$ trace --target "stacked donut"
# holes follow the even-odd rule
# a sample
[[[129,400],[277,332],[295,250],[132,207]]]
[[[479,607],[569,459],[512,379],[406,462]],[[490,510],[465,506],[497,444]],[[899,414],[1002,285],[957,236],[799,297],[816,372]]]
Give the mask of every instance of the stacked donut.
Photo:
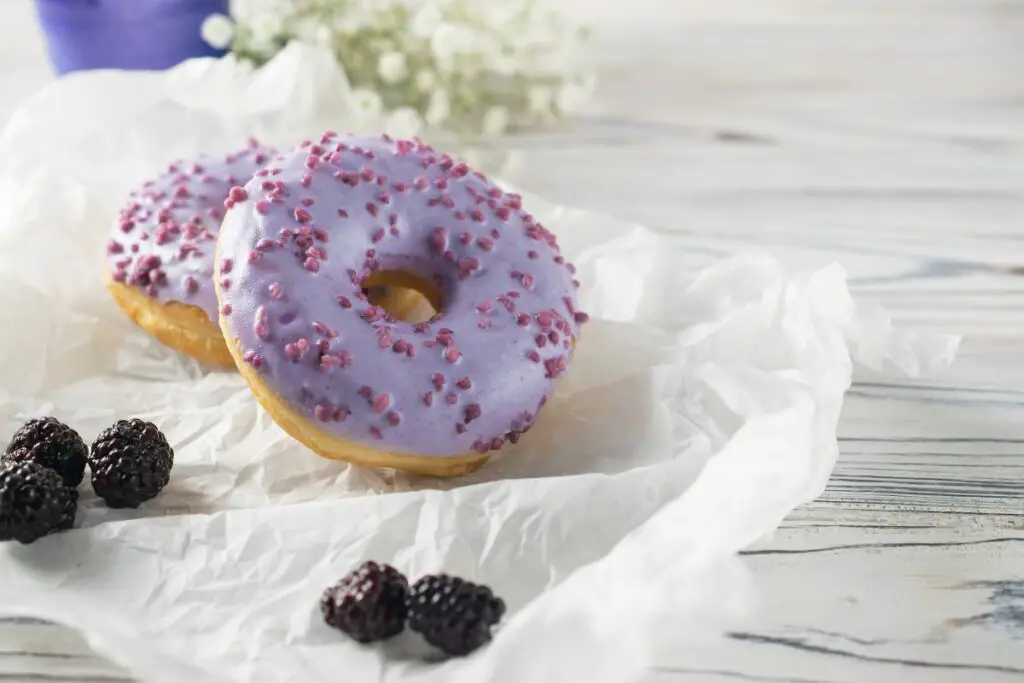
[[[491,452],[517,440],[532,425],[559,377],[567,371],[586,315],[578,310],[573,266],[560,255],[556,239],[521,205],[523,201],[464,164],[417,141],[326,134],[280,156],[255,144],[227,157],[176,165],[134,194],[116,222],[109,246],[110,289],[123,310],[157,339],[200,360],[235,365],[267,412],[285,431],[324,457],[439,476],[455,476],[481,465]],[[427,300],[433,317],[412,318],[415,303]]]

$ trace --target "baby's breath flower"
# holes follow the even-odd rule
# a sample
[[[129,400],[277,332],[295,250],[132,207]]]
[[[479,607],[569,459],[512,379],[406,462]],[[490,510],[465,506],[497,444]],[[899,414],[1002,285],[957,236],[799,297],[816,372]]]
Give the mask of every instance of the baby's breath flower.
[[[366,89],[358,89],[351,92],[352,103],[357,113],[365,120],[373,120],[378,118],[381,114],[383,110],[383,103],[381,98],[376,92]]]
[[[378,64],[378,72],[382,80],[388,84],[395,84],[401,81],[407,75],[406,59],[405,54],[398,52],[386,52],[380,58]]]
[[[447,92],[441,88],[432,93],[425,115],[425,120],[427,124],[434,127],[438,127],[445,123],[450,115],[451,110],[450,99]]]
[[[230,18],[222,14],[216,13],[208,16],[203,22],[201,28],[201,36],[206,43],[217,49],[222,49],[226,48],[230,45],[235,33],[235,27]]]
[[[550,9],[553,0],[232,0],[234,25],[224,17],[209,20],[202,34],[212,44],[228,45],[241,58],[259,67],[293,40],[330,47],[354,90],[346,95],[355,116],[404,136],[425,126],[488,136],[500,136],[513,126],[547,123],[581,110],[594,88],[592,77],[578,69],[574,53],[586,36],[566,23]]]
[[[405,107],[393,111],[387,118],[384,125],[385,132],[396,138],[403,139],[411,138],[419,134],[423,127],[423,121],[418,112],[414,109],[410,107]]]
[[[415,82],[417,87],[420,90],[426,92],[431,90],[436,86],[438,81],[437,76],[434,72],[427,70],[422,70],[417,73]]]
[[[415,36],[422,38],[429,38],[438,30],[444,19],[443,12],[436,1],[427,0],[413,16],[410,27],[411,33]]]

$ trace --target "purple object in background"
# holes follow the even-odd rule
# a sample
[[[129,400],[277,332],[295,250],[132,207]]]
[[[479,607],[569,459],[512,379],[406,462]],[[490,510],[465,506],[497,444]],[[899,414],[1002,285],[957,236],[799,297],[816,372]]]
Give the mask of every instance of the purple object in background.
[[[207,56],[220,56],[224,52],[213,48],[204,42],[200,32],[203,21],[213,13],[227,14],[229,0],[36,0],[37,15],[46,36],[50,59],[58,74],[91,69],[158,70],[169,68],[189,58]]]

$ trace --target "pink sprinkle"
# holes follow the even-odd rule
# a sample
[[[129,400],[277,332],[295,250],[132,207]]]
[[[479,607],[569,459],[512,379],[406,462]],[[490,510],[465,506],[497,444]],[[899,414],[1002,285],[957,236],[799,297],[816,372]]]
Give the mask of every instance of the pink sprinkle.
[[[436,391],[440,391],[444,389],[445,383],[445,376],[440,373],[433,373],[431,379],[433,385]]]
[[[466,425],[460,422],[456,423],[455,428],[457,433],[461,434],[466,433],[467,429]]]
[[[314,410],[314,415],[316,419],[322,422],[326,422],[333,419],[335,412],[334,407],[324,404],[318,404]]]
[[[320,161],[319,157],[313,155],[309,155],[305,161],[305,167],[311,170],[315,169],[318,165]]]
[[[464,232],[459,235],[459,240],[461,244],[466,245],[470,244],[473,240],[473,235],[468,232]]]
[[[516,318],[516,321],[519,326],[527,326],[530,322],[530,316],[525,313],[519,313]]]
[[[521,281],[524,287],[531,290],[534,284],[534,279],[532,275],[527,273],[523,275]]]
[[[370,434],[376,439],[379,440],[383,439],[383,435],[380,429],[375,426],[371,426],[369,429]]]
[[[225,303],[221,308],[221,315],[227,316],[231,314],[233,310],[231,304]]]
[[[341,307],[347,309],[352,307],[352,302],[348,297],[342,296],[337,297],[337,301]]]
[[[477,239],[477,245],[482,249],[489,252],[493,250],[494,246],[493,240],[487,237],[481,237]]]
[[[470,212],[470,216],[474,221],[479,222],[483,222],[484,218],[482,212],[478,209],[472,209]]]
[[[284,348],[285,355],[293,361],[298,361],[301,355],[301,351],[297,345],[293,343],[287,343]]]
[[[430,244],[433,251],[438,252],[444,251],[447,246],[447,235],[445,229],[440,227],[434,229],[430,234]]]
[[[299,207],[294,210],[294,215],[296,220],[302,223],[308,222],[312,220],[312,216],[310,212],[303,208]]]
[[[199,284],[196,278],[191,275],[189,275],[184,278],[184,284],[186,291],[190,294],[194,294],[199,288]]]
[[[458,395],[454,393],[450,393],[446,395],[445,400],[447,404],[454,405],[458,403]]]
[[[366,385],[362,385],[357,392],[359,396],[367,400],[371,400],[373,392],[372,388]]]
[[[381,394],[373,398],[371,405],[373,412],[379,414],[384,412],[390,406],[390,396],[387,394]]]
[[[456,381],[456,386],[461,389],[466,390],[470,389],[472,385],[471,380],[467,377],[463,377]]]
[[[377,205],[371,202],[367,202],[365,206],[367,212],[372,216],[376,217],[378,214],[378,210]]]
[[[257,201],[255,207],[257,212],[262,215],[265,215],[269,213],[271,209],[271,203],[266,200],[262,199]]]
[[[549,328],[553,322],[553,318],[552,314],[548,311],[542,311],[536,315],[537,320],[541,327],[545,329]]]
[[[352,355],[350,351],[346,349],[342,349],[342,350],[338,352],[337,356],[340,362],[341,367],[346,368],[352,366]]]
[[[462,354],[456,349],[453,347],[449,347],[445,349],[443,355],[445,360],[449,363],[455,364],[460,358]]]
[[[310,257],[305,260],[303,264],[306,269],[311,272],[318,272],[320,267],[319,261],[314,258]]]
[[[401,417],[396,411],[392,411],[388,413],[387,418],[388,424],[392,427],[397,427],[401,422]]]
[[[484,301],[477,303],[475,307],[478,312],[485,313],[489,311],[492,310],[492,305],[490,301]]]
[[[535,363],[539,363],[541,359],[540,354],[536,351],[531,349],[526,352],[526,357],[530,360]]]
[[[427,407],[432,406],[433,402],[433,392],[425,392],[422,397],[422,401]]]
[[[377,228],[371,235],[371,241],[375,243],[379,242],[383,239],[385,235],[385,231],[381,228]]]
[[[231,272],[233,265],[233,260],[226,258],[221,260],[220,269],[221,273],[226,274]]]
[[[589,322],[590,317],[587,313],[583,312],[576,312],[573,317],[575,322],[579,324],[583,324]]]
[[[245,201],[248,197],[248,193],[242,186],[233,186],[229,192],[228,199],[235,203]]]
[[[464,422],[467,424],[478,418],[482,415],[482,410],[479,404],[471,404],[466,406],[464,414]]]
[[[269,294],[273,299],[278,300],[282,297],[282,285],[276,282],[270,284],[268,288]]]
[[[531,250],[527,252],[527,254],[528,258],[533,259],[535,259],[534,260],[539,258],[539,254],[536,250]]]

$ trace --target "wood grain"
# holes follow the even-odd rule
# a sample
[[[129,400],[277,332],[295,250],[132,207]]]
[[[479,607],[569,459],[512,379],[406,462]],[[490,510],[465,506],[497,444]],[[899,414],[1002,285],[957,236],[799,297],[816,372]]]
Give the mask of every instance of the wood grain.
[[[506,142],[527,152],[518,181],[555,201],[608,212],[686,235],[690,248],[679,267],[698,268],[739,250],[767,250],[795,265],[844,264],[856,295],[884,304],[903,324],[967,334],[958,363],[942,377],[911,382],[863,376],[847,397],[839,432],[842,455],[825,495],[792,515],[773,539],[745,554],[763,598],[757,617],[715,649],[662,651],[652,682],[978,683],[1024,681],[1024,249],[1024,4],[1013,0],[706,0],[675,4],[649,0],[603,2],[571,5],[598,18],[604,76],[598,112],[564,129]],[[96,658],[74,633],[40,622],[0,621],[0,681],[123,681],[123,672]],[[0,62],[18,73],[40,73],[38,39],[15,59],[10,43],[0,40]],[[6,28],[28,20],[28,0],[17,0],[0,17]],[[24,78],[4,92],[23,92]]]

